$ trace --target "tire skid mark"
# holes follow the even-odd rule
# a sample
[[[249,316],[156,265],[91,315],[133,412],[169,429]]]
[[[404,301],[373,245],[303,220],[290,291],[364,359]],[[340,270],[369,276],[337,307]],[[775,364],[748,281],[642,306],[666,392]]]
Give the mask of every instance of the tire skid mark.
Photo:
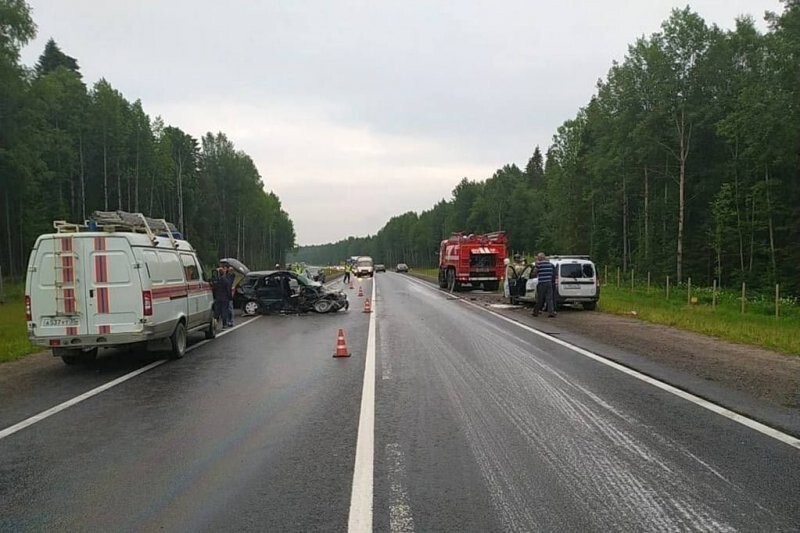
[[[621,470],[622,465],[618,462],[612,464],[608,459],[607,446],[593,445],[583,450],[592,461],[583,461],[590,469],[592,465],[602,465],[595,470],[593,479],[602,481],[594,486],[607,496],[618,497],[621,489],[634,505],[627,510],[632,513],[642,508],[649,509],[645,514],[650,518],[651,522],[659,527],[675,527],[666,520],[666,510],[670,508],[685,519],[692,528],[704,529],[711,524],[710,530],[727,529],[711,518],[700,498],[696,500],[702,504],[697,509],[682,499],[658,497],[654,495],[648,498],[640,496],[654,493],[653,488],[648,489],[630,472]],[[580,428],[587,428],[606,438],[620,450],[624,452],[638,454],[642,460],[659,465],[668,474],[674,474],[673,470],[627,433],[617,428],[576,398],[555,387],[547,386],[549,397],[555,400],[554,404],[570,415],[569,419],[579,422]],[[674,481],[657,476],[659,480],[675,491],[682,492],[688,481],[678,480]],[[525,432],[537,445],[547,447],[553,437],[544,440],[537,438],[539,427]],[[550,457],[559,458],[566,442],[561,442],[560,447],[553,447]],[[527,423],[525,417],[517,417],[517,427],[525,427]],[[625,491],[632,483],[635,478],[637,491]],[[514,418],[513,405],[508,405],[506,412]],[[564,470],[565,464],[553,464],[560,470]],[[627,462],[631,462],[632,457],[621,457]],[[653,470],[647,470],[650,476],[654,475]],[[565,381],[569,389],[574,387]],[[494,394],[490,388],[489,393]]]
[[[595,520],[610,527],[624,523],[630,526],[646,524],[653,529],[688,529],[723,531],[733,529],[716,515],[712,504],[726,499],[724,491],[705,483],[702,492],[692,486],[694,481],[681,474],[685,459],[697,464],[699,458],[676,446],[669,447],[678,457],[667,456],[647,442],[653,438],[640,434],[647,426],[535,357],[539,348],[524,350],[505,340],[509,335],[495,326],[477,328],[471,323],[469,329],[483,334],[464,335],[470,350],[463,353],[441,341],[439,333],[432,331],[423,338],[435,341],[426,349],[464,426],[470,446],[489,487],[491,496],[506,529],[513,530],[546,528],[548,524],[537,520],[532,511],[533,486],[523,486],[529,478],[508,455],[501,431],[493,431],[497,417],[508,419],[530,444],[531,452],[542,458],[558,478],[575,492],[574,503]],[[492,360],[495,364],[489,368],[465,360],[473,357]],[[584,501],[604,501],[606,509],[590,508]],[[714,476],[729,488],[729,483],[717,472]],[[423,320],[418,320],[417,327],[431,329]],[[715,496],[706,504],[709,491]]]

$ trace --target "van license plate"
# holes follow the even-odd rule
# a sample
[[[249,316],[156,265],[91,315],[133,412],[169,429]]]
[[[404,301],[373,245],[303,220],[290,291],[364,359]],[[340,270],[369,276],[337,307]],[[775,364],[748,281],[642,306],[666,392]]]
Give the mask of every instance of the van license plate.
[[[43,327],[58,327],[79,326],[79,317],[44,317],[40,320]]]
[[[574,289],[576,290],[580,288],[580,285],[578,284],[562,284],[562,288],[567,289]]]

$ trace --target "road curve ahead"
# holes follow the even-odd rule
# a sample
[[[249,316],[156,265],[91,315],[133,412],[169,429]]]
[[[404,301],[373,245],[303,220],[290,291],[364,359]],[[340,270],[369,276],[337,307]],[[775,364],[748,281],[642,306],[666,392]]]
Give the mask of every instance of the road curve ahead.
[[[184,360],[162,364],[0,440],[0,530],[335,531],[370,529],[378,531],[422,531],[797,530],[800,523],[800,450],[493,315],[408,276],[388,272],[375,278],[375,313],[362,313],[364,299],[350,289],[351,311],[329,315],[263,317],[191,352]],[[31,390],[17,390],[0,411],[1,429],[32,415],[29,403],[40,406],[46,383]],[[97,370],[87,368],[48,375],[57,391],[77,389]],[[339,327],[344,329],[351,358],[332,359]],[[372,294],[373,281],[362,280],[365,295]],[[374,345],[374,378],[367,358]]]

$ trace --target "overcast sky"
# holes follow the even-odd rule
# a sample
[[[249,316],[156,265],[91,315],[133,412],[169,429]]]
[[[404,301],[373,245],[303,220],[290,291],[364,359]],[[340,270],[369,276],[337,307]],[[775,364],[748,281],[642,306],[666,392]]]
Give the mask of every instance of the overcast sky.
[[[104,76],[131,101],[141,97],[145,110],[199,138],[207,131],[222,131],[255,160],[267,188],[277,194],[294,222],[299,244],[323,243],[377,232],[391,216],[429,208],[450,193],[461,178],[484,179],[506,163],[524,166],[537,143],[544,153],[556,128],[590,100],[596,82],[639,36],[654,33],[673,7],[683,7],[687,2],[664,0],[437,1],[429,0],[376,1],[137,0],[30,0],[39,37],[24,50],[23,62],[33,66],[48,38],[53,37],[65,53],[77,58],[88,85]],[[751,14],[764,30],[763,12],[783,10],[779,0],[697,0],[689,4],[709,22],[731,29],[738,14]]]

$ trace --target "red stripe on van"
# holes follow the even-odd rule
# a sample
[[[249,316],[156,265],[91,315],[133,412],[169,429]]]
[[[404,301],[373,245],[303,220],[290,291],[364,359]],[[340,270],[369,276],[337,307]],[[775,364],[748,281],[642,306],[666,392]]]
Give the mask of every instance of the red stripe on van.
[[[108,282],[108,266],[107,257],[103,254],[96,254],[94,264],[95,284]],[[97,313],[106,314],[110,312],[109,291],[108,287],[96,287]],[[106,250],[106,237],[94,237],[94,247],[96,252]],[[102,329],[104,326],[100,326]]]
[[[73,288],[64,288],[63,293],[65,313],[72,314],[70,313],[75,313],[76,309],[75,300],[75,292]]]
[[[97,309],[98,313],[105,314],[109,313],[109,297],[108,299],[109,289],[106,287],[99,287],[96,289],[97,295]]]
[[[151,289],[152,295],[154,299],[164,299],[187,296],[188,292],[185,284],[165,286]]]
[[[67,327],[66,330],[66,335],[70,336],[74,336],[78,335],[78,328],[76,327]]]
[[[111,333],[111,326],[109,325],[102,325],[98,326],[98,332],[101,334],[107,334]]]

